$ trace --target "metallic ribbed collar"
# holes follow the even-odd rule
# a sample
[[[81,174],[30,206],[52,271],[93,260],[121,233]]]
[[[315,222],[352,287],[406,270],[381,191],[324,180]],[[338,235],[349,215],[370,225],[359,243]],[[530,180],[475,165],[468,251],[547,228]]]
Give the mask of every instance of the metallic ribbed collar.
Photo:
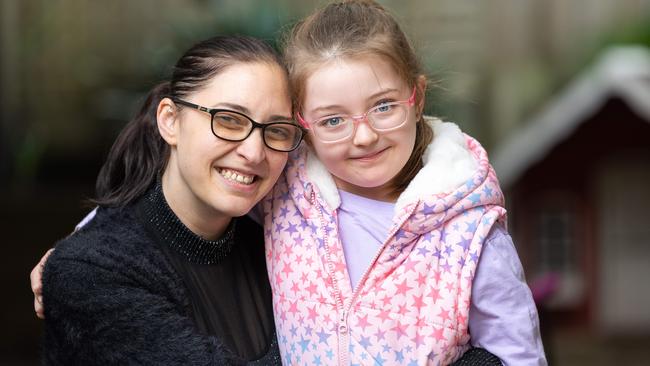
[[[149,190],[140,202],[144,219],[162,241],[176,252],[192,263],[209,265],[218,263],[228,256],[232,250],[234,243],[235,221],[234,217],[222,237],[215,240],[207,240],[190,231],[180,220],[170,208],[163,194],[160,179],[154,186]]]

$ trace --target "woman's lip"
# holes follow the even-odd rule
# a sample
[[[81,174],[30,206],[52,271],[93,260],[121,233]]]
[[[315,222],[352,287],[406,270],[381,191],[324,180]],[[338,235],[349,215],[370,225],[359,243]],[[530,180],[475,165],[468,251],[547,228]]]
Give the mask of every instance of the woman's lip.
[[[238,190],[248,191],[252,191],[255,187],[259,185],[260,180],[262,177],[255,174],[245,173],[242,170],[238,169],[220,167],[215,169],[222,180],[229,186],[234,188]],[[253,178],[248,184],[244,181],[239,181],[236,176],[234,176],[230,173],[234,173],[238,175],[245,175]]]
[[[238,174],[250,176],[260,176],[260,174],[258,174],[249,170],[245,170],[236,168],[224,167],[217,167],[217,169],[220,173],[224,171],[230,171]]]

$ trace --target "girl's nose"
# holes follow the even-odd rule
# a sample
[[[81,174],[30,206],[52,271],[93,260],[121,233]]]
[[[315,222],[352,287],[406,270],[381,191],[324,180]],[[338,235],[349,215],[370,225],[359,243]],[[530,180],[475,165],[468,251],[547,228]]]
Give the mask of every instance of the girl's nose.
[[[257,164],[261,162],[265,159],[266,148],[263,140],[262,133],[262,129],[255,129],[246,139],[240,142],[236,150],[238,154],[242,156],[252,164]]]
[[[353,140],[353,144],[361,146],[370,145],[374,143],[378,139],[378,135],[376,131],[370,126],[370,123],[366,117],[362,119],[358,120],[354,133]]]

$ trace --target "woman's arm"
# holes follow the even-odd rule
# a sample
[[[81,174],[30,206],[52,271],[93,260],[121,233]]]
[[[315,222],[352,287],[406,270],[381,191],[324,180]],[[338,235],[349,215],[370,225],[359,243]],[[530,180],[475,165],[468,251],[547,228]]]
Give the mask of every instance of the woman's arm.
[[[42,272],[47,259],[54,249],[55,248],[50,248],[43,256],[32,270],[30,274],[30,280],[32,291],[34,295],[34,308],[37,318],[44,319],[44,309],[42,295]],[[75,231],[80,229],[91,221],[96,216],[97,210],[97,206],[91,211],[75,226]]]
[[[80,251],[70,253],[64,248],[58,247],[47,261],[43,274],[42,295],[47,306],[45,310],[44,364],[145,364],[186,365],[190,364],[217,365],[237,363],[235,357],[215,338],[200,334],[186,314],[182,290],[174,285],[174,281],[165,270],[154,266],[140,266],[142,258],[129,258],[132,256],[90,255],[79,255]]]
[[[30,274],[30,278],[31,288],[34,295],[34,309],[36,314],[39,319],[44,319],[44,310],[42,294],[42,277],[43,269],[47,260],[47,259],[54,249],[50,248],[44,255],[37,264],[32,270]]]

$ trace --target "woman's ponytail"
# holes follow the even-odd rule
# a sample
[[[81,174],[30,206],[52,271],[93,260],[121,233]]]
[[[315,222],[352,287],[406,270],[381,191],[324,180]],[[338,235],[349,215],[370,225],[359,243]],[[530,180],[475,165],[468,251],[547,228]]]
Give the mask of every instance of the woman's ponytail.
[[[154,87],[147,96],[145,101],[135,118],[129,122],[121,132],[113,144],[106,160],[99,173],[96,184],[97,197],[91,201],[97,205],[113,206],[122,206],[131,202],[143,194],[164,170],[169,157],[169,145],[163,140],[158,131],[156,117],[159,102],[170,93],[170,82],[163,82]]]

